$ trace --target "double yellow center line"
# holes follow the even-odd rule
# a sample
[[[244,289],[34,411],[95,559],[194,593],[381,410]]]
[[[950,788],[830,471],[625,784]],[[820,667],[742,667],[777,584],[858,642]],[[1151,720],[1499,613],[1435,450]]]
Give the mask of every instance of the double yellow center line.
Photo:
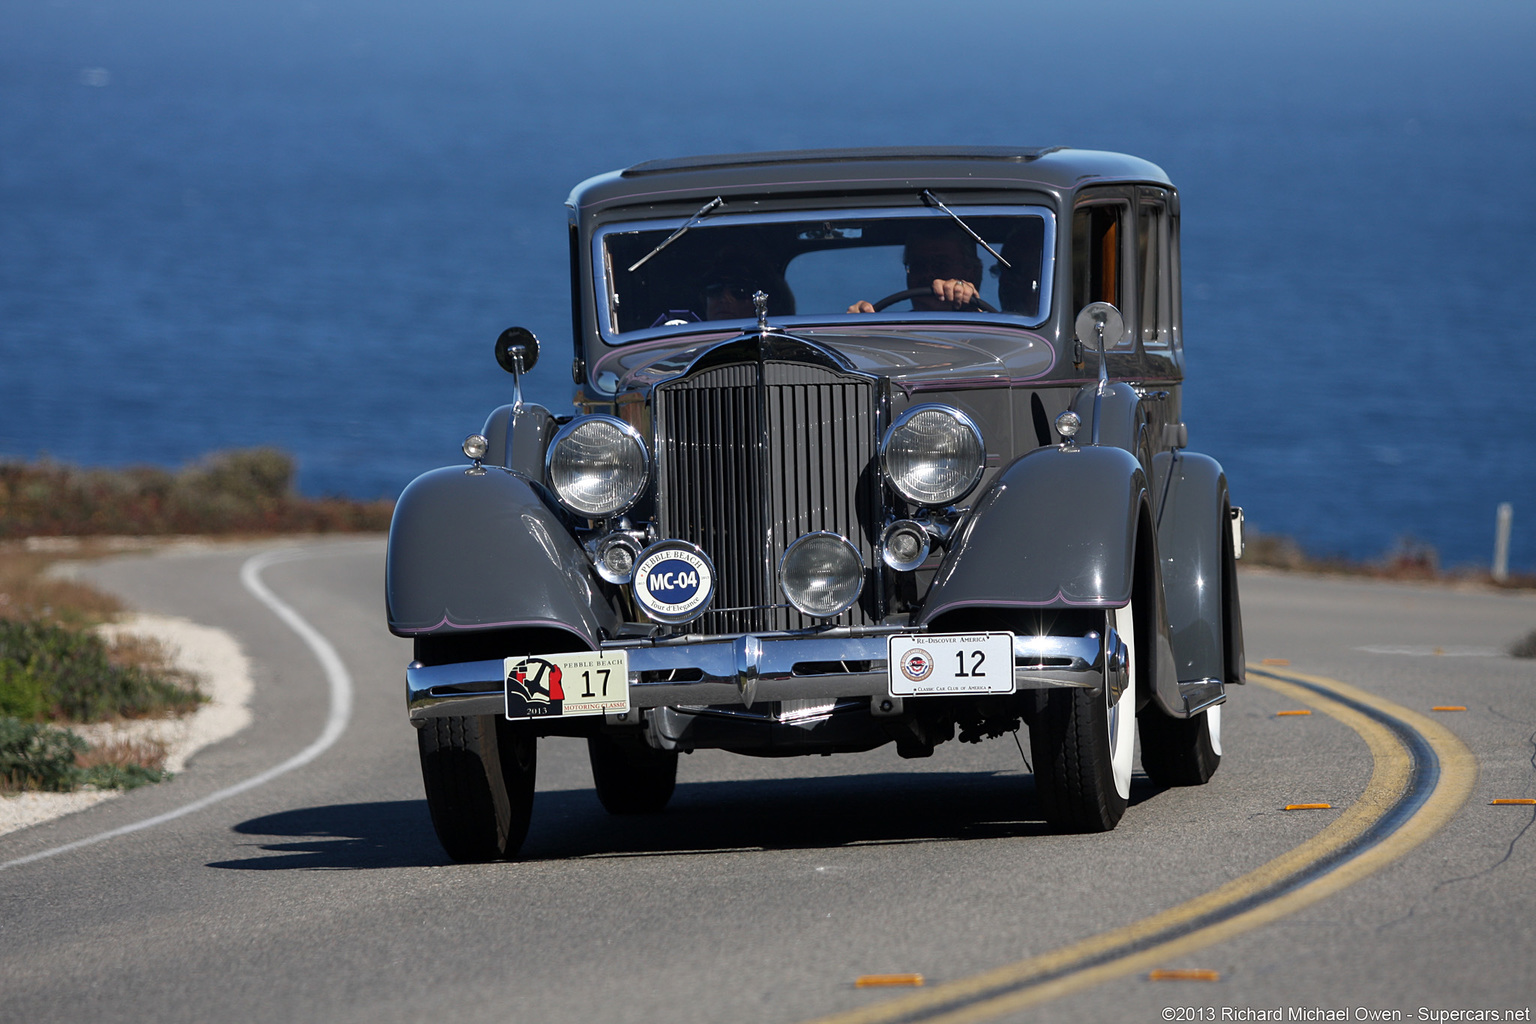
[[[1358,688],[1328,678],[1249,667],[1251,680],[1341,721],[1362,736],[1373,756],[1373,773],[1361,797],[1314,838],[1228,884],[1155,915],[1048,953],[859,1009],[820,1018],[812,1024],[953,1024],[988,1020],[1064,996],[1226,940],[1294,913],[1360,880],[1406,854],[1445,825],[1468,798],[1476,778],[1476,762],[1470,751],[1448,730],[1427,717]]]

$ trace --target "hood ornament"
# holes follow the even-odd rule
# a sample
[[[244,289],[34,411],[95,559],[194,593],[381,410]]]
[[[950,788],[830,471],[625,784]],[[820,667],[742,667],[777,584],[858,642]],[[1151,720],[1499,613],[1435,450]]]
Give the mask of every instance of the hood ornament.
[[[756,311],[759,329],[764,330],[768,329],[767,316],[767,308],[768,294],[761,290],[753,292],[752,298]]]

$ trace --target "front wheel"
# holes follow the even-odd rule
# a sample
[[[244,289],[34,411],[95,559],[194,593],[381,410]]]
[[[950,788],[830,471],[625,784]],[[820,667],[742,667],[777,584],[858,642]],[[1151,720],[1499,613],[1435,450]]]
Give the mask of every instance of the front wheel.
[[[1114,649],[1113,636],[1125,643],[1126,686],[1112,703],[1107,671],[1105,684],[1097,694],[1081,689],[1048,690],[1044,704],[1030,725],[1037,793],[1046,821],[1067,832],[1102,832],[1114,829],[1127,807],[1134,754],[1137,660],[1136,635],[1132,605],[1106,613],[1104,664],[1108,665]]]
[[[457,862],[476,862],[513,858],[526,838],[532,811],[536,764],[536,736],[499,715],[432,718],[417,733],[425,791],[434,828],[445,851]]]
[[[656,813],[664,808],[674,791],[678,765],[678,752],[654,749],[638,738],[626,737],[620,738],[599,734],[588,737],[589,757],[597,796],[606,810],[614,815]]]

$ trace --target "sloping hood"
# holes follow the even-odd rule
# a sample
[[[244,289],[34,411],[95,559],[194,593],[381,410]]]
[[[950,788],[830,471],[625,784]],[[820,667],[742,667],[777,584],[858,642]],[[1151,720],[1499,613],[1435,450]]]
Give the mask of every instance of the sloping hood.
[[[1001,386],[1048,376],[1056,361],[1053,346],[1041,335],[1015,329],[939,325],[917,328],[909,324],[884,325],[797,328],[793,333],[780,331],[716,332],[643,342],[606,353],[593,368],[593,377],[612,372],[619,378],[618,391],[648,390],[661,381],[680,375],[700,361],[723,362],[738,357],[812,361],[890,379],[895,387],[909,392],[937,384],[948,386]]]

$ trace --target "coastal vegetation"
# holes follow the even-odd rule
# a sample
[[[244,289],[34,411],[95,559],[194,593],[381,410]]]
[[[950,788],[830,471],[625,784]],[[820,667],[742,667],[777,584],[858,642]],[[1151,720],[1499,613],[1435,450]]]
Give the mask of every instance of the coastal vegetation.
[[[63,559],[86,559],[155,544],[154,539],[188,535],[228,537],[384,530],[392,510],[392,502],[306,497],[294,491],[294,460],[273,448],[216,453],[179,471],[144,466],[119,469],[81,468],[48,461],[0,463],[0,793],[24,790],[70,791],[81,787],[126,788],[162,779],[166,751],[160,743],[118,739],[91,746],[70,726],[187,714],[203,701],[195,679],[176,669],[166,651],[151,641],[125,635],[109,641],[95,630],[124,611],[118,600],[56,571]]]
[[[294,490],[295,465],[290,455],[270,447],[216,453],[177,472],[147,465],[117,469],[83,468],[52,462],[0,462],[0,539],[45,536],[159,536],[183,534],[209,535],[371,531],[386,529],[394,503],[387,501],[366,502],[336,497],[308,498]]]

